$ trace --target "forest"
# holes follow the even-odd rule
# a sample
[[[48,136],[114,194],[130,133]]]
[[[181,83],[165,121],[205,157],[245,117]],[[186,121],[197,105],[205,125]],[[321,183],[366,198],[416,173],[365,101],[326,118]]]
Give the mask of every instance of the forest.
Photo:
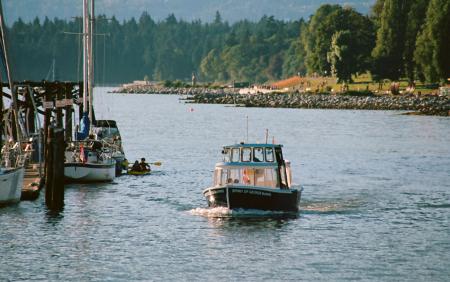
[[[165,80],[190,80],[193,72],[203,82],[247,81],[254,83],[262,83],[289,77],[296,74],[305,75],[334,76],[341,82],[350,82],[354,75],[370,72],[374,81],[406,79],[411,82],[418,80],[433,83],[444,82],[450,75],[450,0],[377,0],[368,16],[346,6],[334,5],[323,5],[309,18],[296,21],[283,21],[267,15],[255,22],[243,20],[231,24],[223,20],[218,11],[212,22],[193,21],[189,22],[177,19],[173,14],[161,21],[155,21],[145,12],[137,19],[130,19],[122,22],[102,15],[96,16],[95,45],[95,72],[97,84],[114,84],[145,79],[158,81]],[[19,19],[10,26],[8,32],[15,80],[52,80],[52,66],[54,61],[56,81],[81,80],[81,60],[82,56],[81,41],[82,23],[81,18],[66,20],[47,18],[41,22],[38,18],[31,22],[25,22]]]

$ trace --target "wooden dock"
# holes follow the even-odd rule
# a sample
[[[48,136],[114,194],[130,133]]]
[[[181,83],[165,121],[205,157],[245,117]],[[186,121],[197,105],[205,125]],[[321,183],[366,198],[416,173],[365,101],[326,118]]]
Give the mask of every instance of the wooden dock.
[[[21,198],[21,200],[31,201],[35,200],[39,197],[40,191],[43,187],[43,183],[42,179],[39,174],[39,165],[37,164],[31,164],[26,166],[25,172],[22,191]]]

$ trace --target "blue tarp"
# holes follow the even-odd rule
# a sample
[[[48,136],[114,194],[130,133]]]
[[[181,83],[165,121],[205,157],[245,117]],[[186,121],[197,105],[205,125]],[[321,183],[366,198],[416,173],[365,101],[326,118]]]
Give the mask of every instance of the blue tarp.
[[[77,140],[83,140],[87,138],[89,134],[90,126],[90,122],[87,111],[84,114],[83,112],[83,116],[80,122],[80,131],[76,133]]]

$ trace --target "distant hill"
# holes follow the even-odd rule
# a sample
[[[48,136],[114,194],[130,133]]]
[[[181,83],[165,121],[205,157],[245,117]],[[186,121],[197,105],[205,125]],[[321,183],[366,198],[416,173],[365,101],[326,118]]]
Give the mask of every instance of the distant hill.
[[[96,0],[96,13],[111,16],[116,16],[119,20],[128,19],[132,17],[138,18],[146,10],[154,19],[159,20],[166,18],[170,13],[174,13],[176,17],[189,21],[197,19],[208,22],[212,20],[217,10],[225,21],[234,22],[242,19],[257,20],[264,15],[272,15],[279,19],[288,20],[297,20],[301,18],[308,18],[321,5],[326,3],[333,4],[348,5],[363,13],[367,13],[376,0]],[[19,17],[28,22],[37,17],[42,19],[46,17],[67,19],[82,14],[82,0],[3,0],[5,17],[9,25]]]

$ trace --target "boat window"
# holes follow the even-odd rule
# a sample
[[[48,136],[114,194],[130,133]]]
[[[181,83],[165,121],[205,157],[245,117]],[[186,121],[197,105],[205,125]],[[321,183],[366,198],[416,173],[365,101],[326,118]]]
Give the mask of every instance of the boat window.
[[[263,162],[264,160],[264,153],[263,148],[254,148],[253,161],[256,162]]]
[[[277,147],[275,150],[276,160],[279,164],[280,163],[284,160],[283,159],[281,148]]]
[[[279,187],[278,183],[277,185],[278,179],[277,174],[277,170],[273,168],[245,168],[241,169],[241,173],[242,177],[240,178],[238,183],[241,185],[268,187],[272,188]]]
[[[258,186],[266,186],[265,179],[265,169],[255,169],[255,185]]]
[[[256,181],[255,185],[258,186],[266,187],[275,188],[279,186],[277,183],[278,182],[276,169],[272,168],[267,168],[265,169],[257,169],[256,172]]]
[[[286,173],[286,169],[284,165],[283,164],[280,168],[281,178],[281,188],[288,188],[287,181]]]
[[[230,184],[238,184],[242,183],[241,179],[241,169],[231,169],[229,170],[229,174],[228,176],[230,180]]]
[[[241,152],[242,154],[242,162],[250,162],[252,158],[251,157],[251,150],[252,152],[251,148],[242,148]]]
[[[244,168],[242,172],[242,184],[247,185],[253,186],[255,182],[255,170],[250,168]]]
[[[240,152],[239,148],[233,148],[231,152],[231,162],[239,162],[240,160]]]
[[[222,170],[221,168],[220,172],[216,172],[216,179],[220,179],[214,184],[219,185],[235,185],[256,186],[272,188],[280,187],[278,181],[277,168],[229,168],[231,169]]]
[[[215,170],[214,177],[214,186],[218,186],[221,185],[221,179],[222,169],[219,168]]]
[[[229,172],[229,169],[228,171],[226,170],[222,170],[221,179],[221,185],[229,184],[228,176]]]
[[[292,187],[292,177],[291,166],[290,162],[286,160],[285,163],[286,167],[287,181],[288,187]]]
[[[223,160],[224,162],[228,162],[230,161],[230,157],[231,151],[228,147],[226,150],[225,148],[222,152],[223,156]]]
[[[268,162],[272,162],[274,161],[273,148],[266,148],[265,151],[266,157],[266,161]]]

